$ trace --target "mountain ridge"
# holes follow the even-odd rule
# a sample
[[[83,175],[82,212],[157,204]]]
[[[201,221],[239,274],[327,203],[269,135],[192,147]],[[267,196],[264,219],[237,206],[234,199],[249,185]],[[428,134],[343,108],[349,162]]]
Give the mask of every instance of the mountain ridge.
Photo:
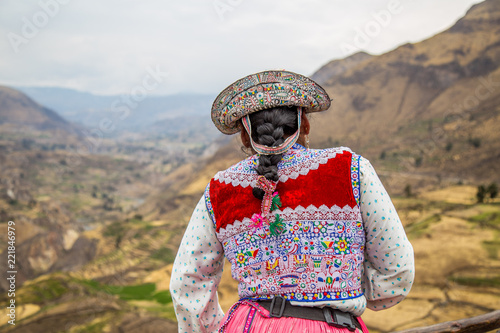
[[[457,29],[453,27],[423,42],[407,44],[381,56],[357,55],[322,66],[317,77],[334,99],[332,110],[312,116],[311,147],[316,148],[344,145],[370,159],[389,192],[414,247],[417,266],[415,284],[408,298],[401,304],[382,313],[367,311],[363,316],[372,332],[387,332],[480,314],[498,308],[500,297],[498,290],[500,242],[497,231],[500,225],[498,199],[483,203],[476,203],[477,185],[498,181],[500,90],[495,84],[500,83],[498,41],[497,19],[499,15],[498,0],[490,0],[472,7]],[[36,327],[46,330],[95,331],[162,331],[175,328],[173,308],[168,292],[168,280],[177,247],[194,208],[210,179],[215,173],[244,158],[239,137],[222,136],[214,145],[215,153],[202,156],[194,154],[170,167],[162,163],[179,157],[176,152],[169,156],[153,148],[157,142],[148,141],[148,150],[111,150],[105,154],[82,156],[81,164],[72,164],[72,156],[58,150],[50,152],[11,150],[4,155],[0,144],[1,178],[0,191],[11,197],[9,202],[0,196],[0,215],[6,220],[13,220],[25,239],[32,239],[37,227],[48,234],[31,246],[25,245],[19,258],[21,264],[35,263],[34,268],[49,273],[56,269],[69,272],[43,275],[18,288],[19,305],[36,306],[29,315],[19,311],[19,325],[11,330],[27,331]],[[222,307],[227,310],[237,297],[237,287],[226,268],[219,290]],[[44,183],[43,191],[23,194],[23,183],[40,181],[44,178],[58,184]],[[96,219],[95,229],[83,231],[82,211]],[[79,307],[82,297],[90,297],[90,305],[98,305],[97,310],[88,316],[87,305]],[[63,178],[55,179],[55,164],[67,170]],[[67,226],[64,232],[56,233],[65,217]],[[180,118],[168,124],[173,128],[184,119]],[[74,219],[69,220],[67,210],[71,210]],[[159,132],[163,128],[160,123],[154,130]],[[137,195],[137,187],[142,187],[141,195]],[[74,200],[64,201],[73,193]]]
[[[58,87],[15,87],[39,103],[54,110],[67,120],[91,128],[98,128],[101,120],[105,118],[113,120],[118,126],[120,130],[139,132],[147,132],[149,126],[160,127],[162,121],[187,115],[204,118],[206,123],[211,122],[207,112],[210,108],[214,96],[205,94],[187,94],[189,93],[170,95],[149,95],[144,98],[136,98],[130,94],[112,95],[97,95],[87,92]],[[112,136],[121,132],[117,130],[107,134]]]
[[[76,128],[57,113],[54,111],[37,103],[23,93],[8,87],[0,86],[0,124],[10,124],[24,127],[27,126],[39,130],[56,130],[65,132],[75,134]]]
[[[352,63],[346,70],[323,79],[323,86],[333,99],[331,110],[313,116],[311,139],[313,145],[325,146],[337,142],[365,155],[383,169],[424,174],[472,181],[500,180],[498,176],[498,158],[494,152],[499,150],[500,135],[487,124],[499,122],[499,108],[496,102],[500,95],[500,1],[488,0],[474,6],[454,26],[426,40],[413,44],[405,44],[385,54],[370,57],[358,63]],[[326,69],[328,64],[320,68],[313,76],[319,78]]]

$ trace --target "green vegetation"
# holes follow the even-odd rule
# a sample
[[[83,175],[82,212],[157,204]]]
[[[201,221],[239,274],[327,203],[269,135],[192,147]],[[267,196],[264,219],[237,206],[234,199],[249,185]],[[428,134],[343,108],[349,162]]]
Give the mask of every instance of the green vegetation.
[[[488,228],[493,229],[500,230],[500,209],[495,211],[487,211],[472,217],[468,219],[468,221],[478,225],[482,228]],[[496,260],[500,259],[499,258],[500,246],[500,241],[499,234],[497,231],[493,239],[494,240],[483,241],[482,246],[488,254],[488,258]],[[484,205],[484,207],[491,207],[488,205]]]
[[[405,197],[409,198],[413,196],[411,186],[410,184],[407,184],[404,189]]]
[[[153,283],[148,283],[136,285],[124,286],[117,286],[102,284],[92,280],[87,280],[83,283],[85,283],[93,288],[97,290],[101,290],[111,294],[116,295],[123,300],[146,300],[155,301],[161,304],[169,304],[172,300],[169,290],[155,292],[157,286]]]
[[[497,197],[498,193],[498,187],[496,183],[492,183],[488,186],[487,191],[491,199],[493,199]]]
[[[119,248],[122,239],[125,234],[126,230],[126,229],[123,224],[123,222],[116,221],[108,225],[104,228],[103,235],[109,237],[114,237],[115,239],[115,248]]]
[[[160,291],[154,294],[153,296],[156,301],[161,304],[167,304],[172,302],[172,298],[169,290],[163,290],[165,291]]]
[[[477,200],[479,203],[483,203],[487,197],[488,198],[493,199],[497,197],[498,193],[498,187],[496,183],[492,183],[488,186],[482,185],[478,186],[476,196]]]
[[[486,198],[486,189],[484,185],[479,185],[477,191],[476,196],[478,204],[479,203],[483,203],[485,198]]]
[[[19,288],[16,292],[16,297],[19,304],[36,304],[42,307],[38,313],[46,311],[53,307],[66,302],[72,304],[80,299],[90,296],[101,297],[108,295],[114,295],[126,302],[132,302],[131,305],[137,306],[134,301],[150,301],[139,306],[157,316],[175,320],[175,315],[172,304],[172,298],[169,290],[156,291],[156,287],[155,283],[148,283],[125,286],[118,286],[110,285],[91,280],[75,278],[65,274],[58,273],[54,273],[42,280],[37,281],[33,281]],[[102,332],[106,326],[114,317],[114,315],[97,318],[91,322],[79,325],[71,330],[71,332],[82,333],[93,333]],[[119,307],[126,311],[130,311],[125,302],[121,302]],[[0,301],[5,301],[4,297],[0,297]]]
[[[24,303],[43,304],[60,298],[64,295],[71,293],[78,296],[95,294],[99,292],[115,295],[124,300],[148,300],[155,301],[161,304],[166,304],[171,302],[171,296],[168,290],[156,292],[156,285],[152,283],[124,286],[118,286],[105,284],[92,280],[74,278],[62,275],[55,275],[38,282],[24,286],[19,294],[20,302]]]
[[[450,277],[449,279],[452,281],[461,285],[476,287],[500,287],[500,276],[495,276],[497,277],[488,278],[466,277]]]
[[[173,263],[175,259],[176,253],[172,249],[165,247],[161,247],[161,248],[154,252],[151,256],[151,258],[160,260],[168,264]]]
[[[485,212],[470,218],[469,217],[469,221],[478,224],[482,227],[487,227],[495,229],[500,229],[500,211],[495,211],[497,212]]]
[[[441,221],[441,218],[439,214],[435,214],[429,217],[428,217],[421,221],[412,224],[408,226],[407,226],[406,230],[409,237],[419,237],[429,230],[428,229],[431,225]]]
[[[143,228],[145,231],[149,231],[153,229],[154,227],[153,225],[149,224],[145,224],[143,227]]]
[[[17,294],[19,298],[19,302],[25,304],[32,303],[41,305],[58,299],[71,291],[75,291],[73,287],[72,289],[69,284],[69,280],[66,278],[56,276],[41,281],[36,283],[24,286],[22,292]]]
[[[119,296],[121,299],[128,300],[148,300],[152,299],[152,293],[155,291],[156,287],[154,283],[146,283],[146,284],[127,286],[120,287],[115,290],[114,294]]]
[[[494,240],[492,241],[485,241],[482,243],[483,247],[487,252],[488,254],[488,258],[495,260],[498,260],[499,258],[498,254],[500,250],[500,240]]]

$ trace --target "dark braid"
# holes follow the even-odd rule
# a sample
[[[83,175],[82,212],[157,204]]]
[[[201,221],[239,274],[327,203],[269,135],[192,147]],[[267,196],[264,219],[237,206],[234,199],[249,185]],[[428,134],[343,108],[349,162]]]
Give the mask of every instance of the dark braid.
[[[271,147],[277,147],[285,141],[284,135],[289,136],[296,132],[298,127],[297,114],[297,107],[277,107],[276,108],[268,109],[251,114],[250,118],[252,130],[252,138],[254,142]],[[282,154],[276,155],[265,155],[261,154],[259,158],[259,163],[256,170],[259,175],[263,175],[267,179],[277,182],[279,178],[277,165],[282,160]],[[252,192],[256,198],[262,200],[264,196],[264,191],[255,187]]]

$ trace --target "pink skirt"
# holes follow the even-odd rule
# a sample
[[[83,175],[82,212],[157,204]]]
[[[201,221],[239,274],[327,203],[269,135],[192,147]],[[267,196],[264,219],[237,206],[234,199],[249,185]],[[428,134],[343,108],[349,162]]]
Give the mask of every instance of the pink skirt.
[[[254,302],[248,301],[240,301],[234,305],[226,314],[222,322],[219,332],[238,333],[307,333],[353,333],[346,328],[337,328],[329,325],[325,322],[300,318],[284,317],[278,318],[269,316],[269,311]],[[359,316],[358,320],[362,329],[362,333],[368,333],[366,326]],[[358,328],[354,333],[361,333]]]

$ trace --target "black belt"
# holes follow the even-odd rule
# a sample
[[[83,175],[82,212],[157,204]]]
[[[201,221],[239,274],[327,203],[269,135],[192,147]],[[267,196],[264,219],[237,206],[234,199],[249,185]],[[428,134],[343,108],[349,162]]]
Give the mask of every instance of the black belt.
[[[343,312],[339,310],[328,307],[319,308],[315,307],[295,306],[281,296],[276,296],[271,300],[255,300],[260,305],[269,311],[271,317],[292,317],[326,322],[331,326],[342,328],[346,328],[353,332],[357,327],[361,332],[362,329],[356,317],[349,313]]]

